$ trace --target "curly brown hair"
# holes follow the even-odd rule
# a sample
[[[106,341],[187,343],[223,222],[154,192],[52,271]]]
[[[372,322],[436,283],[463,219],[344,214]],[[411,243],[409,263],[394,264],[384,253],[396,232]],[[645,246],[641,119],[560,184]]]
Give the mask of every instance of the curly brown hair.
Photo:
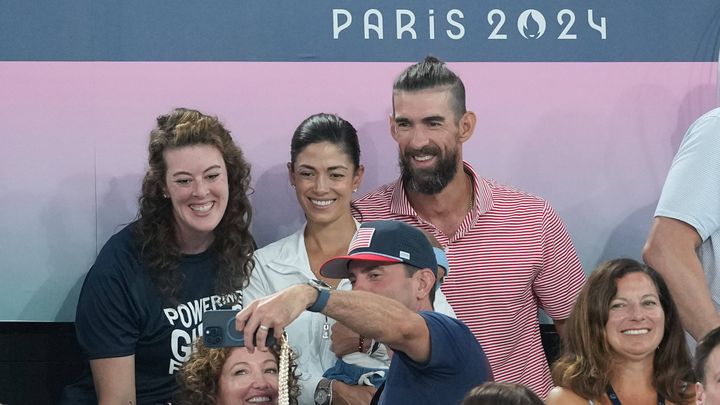
[[[194,350],[189,359],[182,367],[177,377],[179,382],[180,388],[173,403],[181,405],[216,405],[220,376],[224,365],[233,347],[209,348],[204,345],[202,337],[196,341]],[[298,381],[297,366],[294,353],[290,351],[288,372],[289,400],[290,405],[298,405],[298,398],[300,390],[300,386]],[[279,344],[269,348],[279,365],[281,348]]]
[[[617,293],[617,280],[630,273],[640,272],[647,275],[656,287],[665,317],[664,334],[653,360],[653,387],[664,398],[675,403],[687,403],[693,396],[692,390],[686,388],[694,379],[691,363],[677,309],[661,276],[653,269],[632,259],[615,259],[600,264],[591,274],[579,295],[567,324],[567,338],[562,356],[553,365],[552,375],[557,385],[571,390],[578,395],[586,399],[597,399],[602,397],[609,383],[613,367],[613,352],[608,342],[605,327],[608,320],[610,303]]]
[[[142,183],[142,191],[139,201],[139,210],[135,229],[143,259],[147,264],[151,278],[163,297],[173,304],[177,303],[177,294],[183,282],[182,275],[178,269],[181,254],[175,235],[174,222],[171,201],[163,197],[167,169],[164,157],[164,150],[199,144],[215,146],[221,153],[227,168],[229,193],[227,207],[222,219],[214,231],[215,238],[212,247],[217,254],[218,265],[215,288],[217,294],[231,293],[246,286],[254,264],[252,257],[256,244],[249,230],[252,212],[248,195],[251,191],[250,184],[250,166],[239,147],[235,144],[229,131],[223,127],[217,117],[207,115],[195,110],[179,108],[157,118],[157,125],[150,133],[148,168]]]

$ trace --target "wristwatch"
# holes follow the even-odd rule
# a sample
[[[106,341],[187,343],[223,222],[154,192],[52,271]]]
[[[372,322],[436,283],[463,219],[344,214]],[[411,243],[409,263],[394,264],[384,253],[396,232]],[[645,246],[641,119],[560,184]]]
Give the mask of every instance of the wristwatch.
[[[318,384],[315,391],[314,396],[314,400],[316,405],[330,405],[332,402],[332,384],[333,380],[322,378]]]
[[[322,281],[310,279],[307,284],[315,289],[318,293],[316,301],[309,307],[307,309],[308,311],[315,312],[321,312],[324,308],[329,300],[331,287]]]

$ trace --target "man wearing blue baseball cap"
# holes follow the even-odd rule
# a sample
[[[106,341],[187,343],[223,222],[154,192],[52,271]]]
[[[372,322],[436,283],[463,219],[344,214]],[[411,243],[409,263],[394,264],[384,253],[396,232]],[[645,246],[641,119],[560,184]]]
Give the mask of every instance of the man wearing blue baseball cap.
[[[269,329],[273,327],[278,338],[284,328],[305,310],[322,313],[342,323],[362,336],[374,339],[387,345],[394,353],[384,387],[378,390],[372,403],[387,404],[409,403],[420,404],[460,403],[467,390],[493,378],[484,352],[468,328],[460,321],[432,311],[438,265],[431,245],[423,233],[417,229],[399,221],[376,221],[362,224],[353,238],[347,255],[332,259],[321,266],[321,275],[332,278],[349,278],[353,284],[353,291],[330,291],[317,283],[299,284],[253,302],[236,316],[236,329],[245,331],[245,342],[252,342],[255,333],[258,349],[265,350],[264,343]]]

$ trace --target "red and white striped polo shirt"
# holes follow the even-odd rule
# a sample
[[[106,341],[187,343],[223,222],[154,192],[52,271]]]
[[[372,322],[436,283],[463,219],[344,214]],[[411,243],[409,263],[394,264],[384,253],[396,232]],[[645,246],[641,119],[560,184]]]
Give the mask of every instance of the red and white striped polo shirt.
[[[419,217],[408,201],[401,180],[381,187],[355,201],[356,218],[362,222],[385,219],[400,220],[431,232],[445,248],[451,270],[443,285],[442,289],[458,318],[467,324],[485,350],[496,380],[524,384],[544,398],[552,387],[552,382],[541,342],[537,309],[542,308],[552,319],[567,319],[577,296],[586,278],[571,240],[560,218],[545,200],[477,176],[472,167],[465,161],[465,171],[472,176],[474,185],[474,208],[466,216],[456,234],[449,238],[428,222]]]

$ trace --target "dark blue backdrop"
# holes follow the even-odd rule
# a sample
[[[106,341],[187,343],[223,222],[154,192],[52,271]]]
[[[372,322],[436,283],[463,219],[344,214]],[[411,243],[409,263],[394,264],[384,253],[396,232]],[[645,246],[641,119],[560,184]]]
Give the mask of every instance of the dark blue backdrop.
[[[95,0],[60,1],[48,0],[0,0],[0,60],[127,61],[415,61],[430,52],[454,61],[716,61],[720,28],[720,2],[716,0],[669,1],[665,0],[556,1],[506,0],[411,1],[385,0],[380,1],[318,0],[301,2],[285,0],[229,0],[201,1],[139,0],[117,1]]]

